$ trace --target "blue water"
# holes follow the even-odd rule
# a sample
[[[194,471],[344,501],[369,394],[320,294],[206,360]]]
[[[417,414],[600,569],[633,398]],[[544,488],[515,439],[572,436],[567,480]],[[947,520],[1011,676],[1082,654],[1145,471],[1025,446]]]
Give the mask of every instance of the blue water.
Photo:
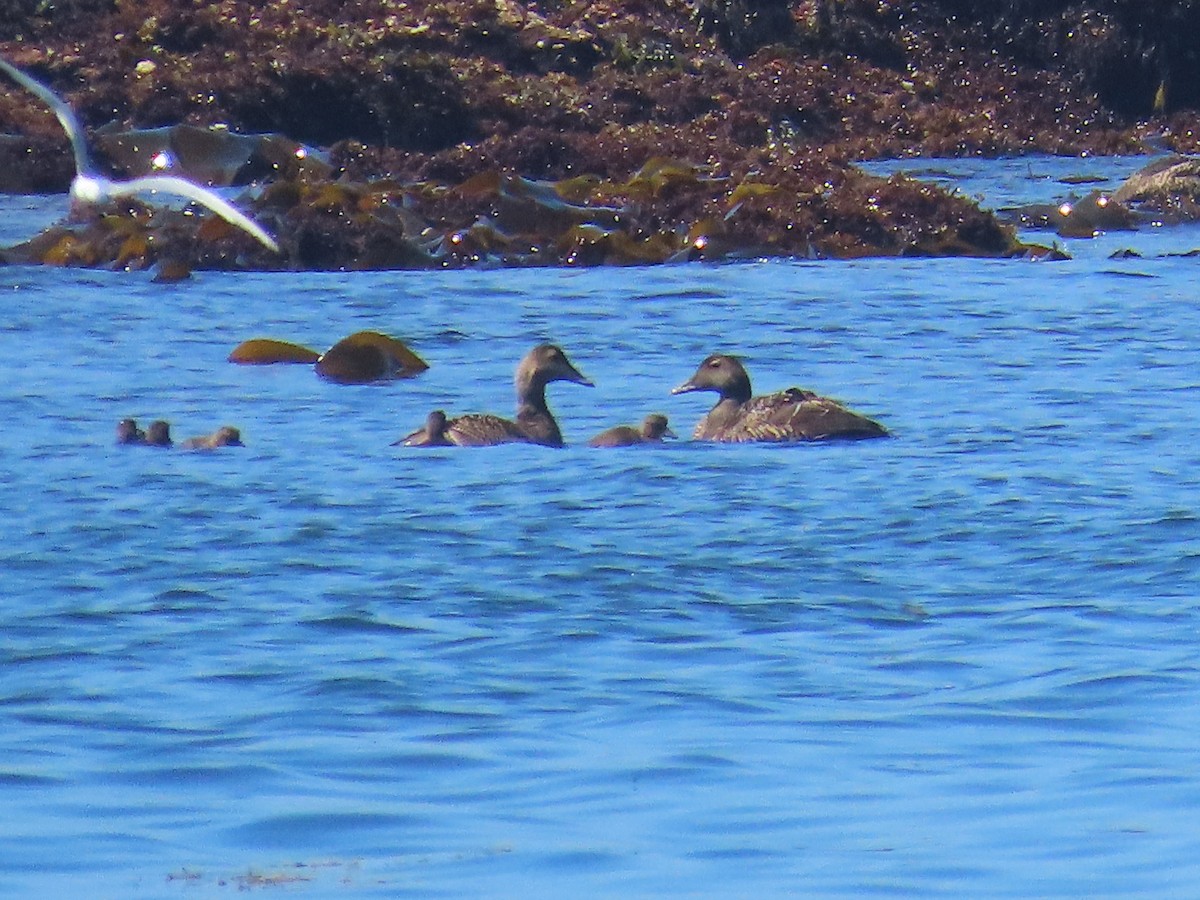
[[[201,273],[178,285],[152,284],[146,274],[0,268],[5,543],[0,554],[0,896],[209,897],[256,889],[297,897],[830,896],[1188,896],[1200,882],[1200,492],[1200,324],[1195,259],[1156,255],[1200,246],[1200,230],[1177,227],[1071,242],[1068,263],[958,260],[757,263],[579,271],[252,275]],[[890,427],[895,440],[824,446],[708,446],[591,450],[582,441],[603,428],[663,410],[685,436],[712,396],[668,394],[715,348],[741,352],[760,391],[799,384],[837,397]],[[573,447],[418,451],[389,446],[433,409],[511,412],[514,361],[541,339],[557,340],[597,387],[553,384],[549,398]],[[324,383],[307,367],[238,368],[224,359],[240,340],[267,335],[323,347],[362,327],[402,336],[433,366],[416,380],[355,388]],[[248,447],[205,454],[112,446],[113,426],[123,417],[170,419],[177,438],[238,424]],[[1027,162],[959,172],[1004,199],[1011,183],[1053,200],[1054,183],[1020,178]],[[0,212],[10,235],[61,209],[62,198],[6,198]],[[1039,169],[1127,171],[1128,161],[1036,162]],[[1113,247],[1138,248],[1144,259],[1108,261]]]

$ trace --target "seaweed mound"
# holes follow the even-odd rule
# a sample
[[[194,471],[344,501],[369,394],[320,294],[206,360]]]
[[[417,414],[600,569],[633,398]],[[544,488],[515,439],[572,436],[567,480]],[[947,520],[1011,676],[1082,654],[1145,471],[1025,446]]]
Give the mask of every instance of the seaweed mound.
[[[213,130],[328,151],[318,168],[228,142],[215,169],[234,184],[271,184],[243,200],[286,249],[276,258],[203,218],[141,207],[130,226],[125,212],[110,210],[39,247],[42,260],[100,265],[147,265],[171,257],[192,266],[354,268],[443,265],[635,263],[735,255],[1004,254],[1018,251],[1007,228],[969,202],[905,179],[874,179],[853,167],[856,159],[907,155],[1138,152],[1144,133],[1163,133],[1181,151],[1196,143],[1194,58],[1182,37],[1200,20],[1200,4],[1063,3],[866,2],[862,0],[681,0],[578,3],[499,0],[370,0],[354,4],[317,0],[264,5],[235,0],[203,5],[79,1],[53,5],[10,0],[0,52],[54,87],[78,110],[93,145],[119,175],[138,165],[114,134],[163,135],[163,129]],[[52,118],[18,89],[0,89],[0,189],[63,190],[72,175],[66,145]],[[10,258],[38,259],[39,248],[17,248]],[[154,234],[141,253],[138,228]],[[126,216],[115,237],[110,217]]]

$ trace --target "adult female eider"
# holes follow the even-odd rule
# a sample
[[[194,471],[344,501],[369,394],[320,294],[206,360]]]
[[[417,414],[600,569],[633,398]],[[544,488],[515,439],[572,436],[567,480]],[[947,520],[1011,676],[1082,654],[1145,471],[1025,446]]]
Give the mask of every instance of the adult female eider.
[[[720,395],[718,402],[696,426],[693,436],[696,440],[723,442],[772,442],[864,439],[888,436],[887,430],[877,422],[849,410],[834,401],[807,390],[792,388],[772,394],[753,397],[748,372],[736,357],[715,353],[705,359],[691,378],[673,390],[673,394],[712,390]]]
[[[639,429],[628,425],[616,426],[601,433],[587,442],[590,447],[620,447],[651,443],[661,443],[664,437],[676,437],[668,426],[668,418],[664,415],[656,413],[647,415]]]
[[[518,364],[514,380],[517,398],[516,420],[509,420],[490,414],[469,414],[450,419],[446,422],[444,434],[451,443],[458,446],[492,446],[509,443],[530,443],[554,447],[565,446],[559,427],[546,405],[545,386],[553,381],[566,381],[591,387],[593,383],[578,371],[559,347],[551,344],[541,344],[531,350]],[[425,428],[403,438],[400,442],[406,444],[424,434]]]

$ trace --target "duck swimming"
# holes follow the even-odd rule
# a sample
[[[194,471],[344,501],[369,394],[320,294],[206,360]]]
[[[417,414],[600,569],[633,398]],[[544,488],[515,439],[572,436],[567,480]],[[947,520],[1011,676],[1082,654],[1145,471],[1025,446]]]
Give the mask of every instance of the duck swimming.
[[[530,443],[554,447],[565,446],[559,427],[546,405],[545,386],[553,381],[566,381],[591,387],[592,383],[575,368],[560,347],[552,344],[541,344],[531,350],[518,364],[514,380],[517,398],[516,420],[510,420],[491,414],[469,414],[450,419],[445,424],[444,435],[449,442],[458,446],[492,446],[509,443]],[[421,444],[410,443],[426,433],[425,428],[407,436],[396,443],[417,446]]]
[[[201,450],[206,449],[213,449],[226,446],[244,446],[241,440],[239,429],[231,426],[223,426],[216,431],[209,435],[191,438],[182,442],[180,446],[185,449]]]
[[[750,377],[742,364],[736,357],[714,353],[705,359],[691,378],[674,389],[672,395],[700,391],[713,391],[720,395],[717,403],[696,426],[693,436],[696,440],[724,442],[772,442],[867,439],[887,436],[888,432],[882,425],[811,391],[795,388],[756,397],[752,395]]]
[[[447,418],[443,410],[435,410],[429,413],[424,428],[395,443],[407,446],[425,447],[448,446],[454,446],[446,434]]]
[[[138,426],[135,419],[127,418],[120,421],[116,429],[116,443],[119,445],[127,445],[144,444],[146,441],[146,435]]]
[[[620,447],[651,443],[661,443],[664,437],[674,438],[675,434],[668,428],[668,418],[664,415],[656,413],[646,416],[639,428],[627,425],[613,427],[597,435],[587,442],[590,447]]]
[[[165,420],[155,420],[149,426],[146,431],[144,441],[147,445],[159,447],[172,447],[172,440],[170,436],[169,425]]]

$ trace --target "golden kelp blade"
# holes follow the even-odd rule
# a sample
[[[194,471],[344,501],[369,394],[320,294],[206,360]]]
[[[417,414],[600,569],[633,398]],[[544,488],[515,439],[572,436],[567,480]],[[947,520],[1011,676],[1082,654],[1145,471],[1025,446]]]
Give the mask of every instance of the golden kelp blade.
[[[427,369],[428,365],[399,340],[378,332],[364,331],[348,336],[331,347],[316,363],[316,371],[321,376],[336,381],[347,383],[362,383],[393,378],[411,377]]]
[[[228,358],[230,362],[241,364],[304,363],[311,364],[317,362],[321,354],[306,347],[286,341],[259,338],[248,340],[240,344],[233,350]]]

